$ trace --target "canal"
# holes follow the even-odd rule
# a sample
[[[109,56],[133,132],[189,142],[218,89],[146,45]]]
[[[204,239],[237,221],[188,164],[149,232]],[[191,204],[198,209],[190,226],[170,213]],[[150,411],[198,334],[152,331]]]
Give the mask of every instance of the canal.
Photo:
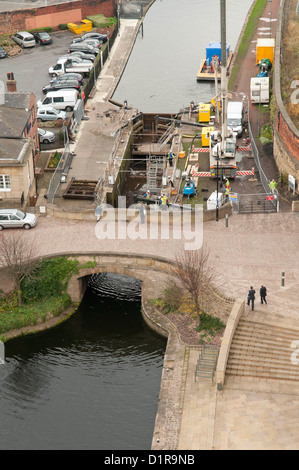
[[[140,281],[123,276],[106,274],[92,276],[85,296],[76,313],[65,324],[43,333],[13,340],[6,344],[6,364],[0,366],[0,449],[14,450],[73,449],[127,450],[150,449],[154,427],[166,340],[152,331],[144,322],[140,313]]]
[[[86,449],[127,450],[150,449],[155,419],[166,340],[149,329],[143,321],[140,312],[140,283],[134,280],[107,275],[93,278],[78,311],[66,323],[44,333],[21,338],[9,342],[6,346],[6,364],[0,366],[0,449]],[[219,40],[219,0],[156,0],[146,16],[143,29],[139,34],[125,72],[113,98],[119,101],[127,100],[129,104],[144,112],[156,112],[173,113],[193,102],[205,101],[214,95],[213,85],[196,83],[196,74],[208,43]],[[234,48],[252,0],[227,0],[227,40]]]
[[[156,0],[147,13],[122,78],[112,98],[119,102],[127,101],[129,106],[135,107],[140,111],[146,113],[175,113],[189,105],[192,100],[196,103],[209,101],[215,94],[215,87],[213,83],[197,83],[196,77],[201,61],[204,57],[206,46],[211,42],[220,41],[220,0]],[[227,33],[227,41],[234,50],[247,14],[252,4],[252,0],[226,0]]]

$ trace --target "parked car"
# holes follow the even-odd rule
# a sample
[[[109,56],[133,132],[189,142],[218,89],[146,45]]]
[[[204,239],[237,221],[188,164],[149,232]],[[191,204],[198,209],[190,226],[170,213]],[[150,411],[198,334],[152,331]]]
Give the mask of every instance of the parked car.
[[[35,226],[37,222],[37,217],[33,214],[25,213],[17,209],[0,209],[0,230],[3,230],[5,228],[20,228],[29,229]]]
[[[62,59],[71,59],[73,64],[87,63],[94,62],[95,58],[95,55],[93,54],[88,54],[86,55],[93,57],[91,58],[83,58],[76,55],[77,53],[78,52],[73,52],[75,53],[66,54],[58,58],[57,62]]]
[[[72,77],[68,78],[66,78],[62,80],[58,80],[54,82],[44,86],[42,89],[43,93],[47,93],[50,91],[54,91],[62,89],[69,89],[67,88],[75,89],[80,91],[82,85],[79,82],[79,81]]]
[[[59,119],[66,120],[67,116],[66,112],[64,111],[58,110],[51,106],[39,106],[37,109],[37,120],[38,122],[49,121],[54,121]]]
[[[96,55],[99,53],[99,49],[95,47],[92,47],[91,45],[79,42],[80,43],[73,43],[69,46],[68,51],[68,53],[73,53],[71,52],[79,51]]]
[[[0,46],[0,59],[2,59],[7,57],[7,53],[6,52],[3,48],[3,47]]]
[[[107,42],[108,38],[109,37],[105,34],[94,32],[87,32],[78,38],[74,38],[76,41],[76,39],[80,41],[84,41],[86,39],[94,38],[99,40],[104,43]]]
[[[32,34],[25,31],[21,31],[23,32],[18,32],[13,35],[12,38],[15,42],[23,48],[33,47],[37,44],[36,43],[34,36]]]
[[[69,57],[71,57],[73,61],[74,56],[75,57],[81,58],[83,60],[91,60],[93,62],[95,61],[95,57],[94,54],[85,53],[81,51],[76,51],[71,53],[70,52]]]
[[[97,40],[98,39],[94,39],[90,38],[92,39],[87,39],[81,42],[81,44],[87,44],[91,46],[96,48],[101,49],[101,48],[103,44],[103,43]]]
[[[40,144],[46,144],[53,143],[55,140],[55,135],[53,132],[39,128],[38,127],[38,132],[39,140]]]
[[[46,32],[41,31],[37,32],[34,32],[33,35],[35,39],[36,43],[40,44],[41,45],[45,45],[52,44],[53,40],[52,37]]]
[[[77,80],[81,86],[82,84],[83,86],[83,82],[84,78],[82,74],[74,72],[69,72],[64,74],[63,74],[50,80],[50,82],[51,84],[57,81],[59,81],[65,78],[66,77],[72,77],[72,78]]]

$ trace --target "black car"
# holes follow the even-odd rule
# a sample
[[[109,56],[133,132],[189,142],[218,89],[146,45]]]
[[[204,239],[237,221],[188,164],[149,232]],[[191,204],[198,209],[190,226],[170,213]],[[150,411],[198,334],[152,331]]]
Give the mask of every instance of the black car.
[[[42,32],[42,31],[40,32],[33,32],[33,35],[35,39],[36,43],[40,44],[41,45],[45,45],[52,44],[53,41],[51,37],[47,32]]]
[[[54,91],[62,89],[70,89],[68,88],[75,89],[79,91],[80,91],[81,87],[80,83],[76,80],[72,80],[69,79],[65,80],[58,80],[54,82],[44,86],[42,90],[44,92],[42,93],[47,93],[51,91]]]
[[[5,50],[0,46],[0,59],[6,58],[7,56],[7,54]]]
[[[83,85],[83,80],[84,78],[82,74],[73,72],[68,72],[68,73],[61,75],[58,77],[53,78],[50,82],[50,84],[53,84],[55,82],[61,81],[65,79],[68,79],[77,80],[80,85]]]

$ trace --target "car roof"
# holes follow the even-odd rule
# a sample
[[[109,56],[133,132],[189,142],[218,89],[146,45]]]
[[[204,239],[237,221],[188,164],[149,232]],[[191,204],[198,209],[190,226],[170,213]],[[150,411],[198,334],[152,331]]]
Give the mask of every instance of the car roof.
[[[0,213],[5,214],[12,213],[16,213],[18,209],[0,209]]]
[[[26,37],[30,36],[34,36],[32,34],[26,31],[19,31],[21,32],[17,32],[16,34],[20,34],[24,36],[28,36]]]

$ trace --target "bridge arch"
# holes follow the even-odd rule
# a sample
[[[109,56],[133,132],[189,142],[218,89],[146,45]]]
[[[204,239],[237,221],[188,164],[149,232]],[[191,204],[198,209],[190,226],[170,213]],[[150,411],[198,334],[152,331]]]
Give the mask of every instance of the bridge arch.
[[[171,269],[173,262],[162,258],[148,255],[138,255],[127,253],[121,253],[107,252],[94,254],[90,253],[68,255],[69,258],[77,259],[81,265],[86,265],[89,261],[92,266],[83,268],[77,273],[73,274],[68,283],[68,292],[73,303],[78,303],[82,301],[87,285],[89,276],[93,274],[106,273],[111,273],[125,275],[137,279],[141,281],[141,293],[143,298],[155,298],[159,296],[164,286],[163,282],[172,276]]]

